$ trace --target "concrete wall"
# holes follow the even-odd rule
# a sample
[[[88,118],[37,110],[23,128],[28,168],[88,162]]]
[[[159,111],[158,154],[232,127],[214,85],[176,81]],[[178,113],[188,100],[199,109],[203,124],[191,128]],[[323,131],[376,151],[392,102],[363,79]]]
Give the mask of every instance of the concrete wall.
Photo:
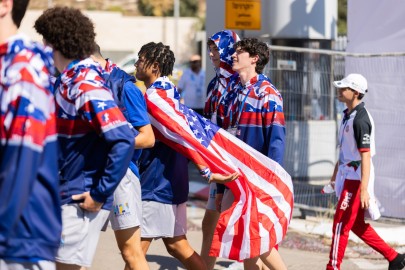
[[[175,53],[176,63],[181,63],[187,61],[189,56],[197,51],[197,46],[195,41],[196,33],[195,25],[198,19],[194,18],[182,17],[178,19],[178,24],[177,42],[175,39],[175,20],[171,17],[146,17],[124,16],[118,12],[90,11],[83,12],[93,21],[97,35],[96,40],[102,49],[103,53],[108,52],[108,56],[117,61],[128,53],[137,52],[141,46],[151,41],[158,42],[162,42],[170,46]],[[21,26],[20,31],[30,36],[36,40],[40,41],[41,37],[37,34],[33,27],[35,20],[42,14],[42,10],[28,10]]]

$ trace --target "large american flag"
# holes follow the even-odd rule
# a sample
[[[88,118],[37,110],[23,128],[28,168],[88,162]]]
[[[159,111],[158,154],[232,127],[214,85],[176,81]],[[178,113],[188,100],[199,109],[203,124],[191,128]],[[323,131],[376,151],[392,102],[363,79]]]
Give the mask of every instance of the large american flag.
[[[215,173],[227,174],[238,171],[241,175],[238,179],[226,184],[234,194],[235,199],[231,207],[221,214],[212,243],[210,254],[212,256],[241,260],[258,256],[270,250],[284,238],[292,215],[293,203],[293,187],[290,175],[277,163],[262,154],[180,103],[176,88],[167,77],[161,77],[148,88],[145,95],[149,114],[157,138],[175,149],[196,163],[207,166]]]

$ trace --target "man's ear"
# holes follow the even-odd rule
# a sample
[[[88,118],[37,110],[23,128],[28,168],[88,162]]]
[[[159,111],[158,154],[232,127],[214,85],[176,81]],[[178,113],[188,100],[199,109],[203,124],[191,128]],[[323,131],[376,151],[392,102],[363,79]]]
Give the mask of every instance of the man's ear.
[[[11,13],[11,12],[13,5],[13,1],[11,0],[0,0],[0,17],[2,18],[6,16],[7,14]]]
[[[256,64],[258,62],[259,58],[259,56],[257,55],[253,56],[251,56],[251,64]]]
[[[155,61],[152,65],[152,72],[158,74],[156,73],[160,73],[159,66],[160,65],[156,62]]]

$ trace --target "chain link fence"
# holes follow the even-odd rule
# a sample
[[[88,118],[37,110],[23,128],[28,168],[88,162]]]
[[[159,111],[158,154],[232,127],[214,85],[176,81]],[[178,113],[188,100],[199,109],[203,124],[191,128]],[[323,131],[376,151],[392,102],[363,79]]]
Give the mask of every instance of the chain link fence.
[[[336,99],[336,91],[333,85],[333,81],[342,79],[346,74],[345,70],[346,64],[356,63],[373,69],[371,63],[377,61],[381,68],[391,68],[391,60],[396,59],[395,64],[402,63],[397,57],[405,58],[404,54],[371,55],[367,54],[351,54],[340,51],[298,48],[271,45],[271,54],[270,63],[266,66],[265,73],[281,93],[284,101],[284,112],[286,120],[286,146],[284,160],[284,166],[294,180],[295,205],[304,211],[326,212],[331,210],[336,203],[336,196],[320,194],[322,186],[330,180],[338,156],[337,141],[337,132],[345,106]],[[392,198],[386,198],[386,202],[382,201],[382,205],[396,205]]]

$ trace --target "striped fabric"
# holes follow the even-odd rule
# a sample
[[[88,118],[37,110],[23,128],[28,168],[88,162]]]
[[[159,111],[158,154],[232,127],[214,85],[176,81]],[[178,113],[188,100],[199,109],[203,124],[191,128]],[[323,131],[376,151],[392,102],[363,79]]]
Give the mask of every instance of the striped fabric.
[[[284,238],[293,210],[293,187],[291,178],[288,174],[279,164],[268,158],[222,129],[216,126],[187,107],[179,103],[179,96],[175,87],[166,77],[161,77],[146,91],[146,97],[148,110],[157,138],[183,154],[197,164],[208,166],[215,173],[227,174],[237,171],[242,175],[236,180],[227,184],[235,196],[235,201],[229,209],[221,214],[216,230],[211,248],[210,255],[238,260],[255,257],[268,251]]]
[[[285,120],[283,110],[283,101],[280,93],[265,75],[259,74],[244,85],[242,85],[239,78],[230,82],[230,90],[223,98],[220,107],[225,115],[222,128],[227,129],[234,126],[237,130],[235,136],[260,152],[282,165],[283,161],[285,136]]]

